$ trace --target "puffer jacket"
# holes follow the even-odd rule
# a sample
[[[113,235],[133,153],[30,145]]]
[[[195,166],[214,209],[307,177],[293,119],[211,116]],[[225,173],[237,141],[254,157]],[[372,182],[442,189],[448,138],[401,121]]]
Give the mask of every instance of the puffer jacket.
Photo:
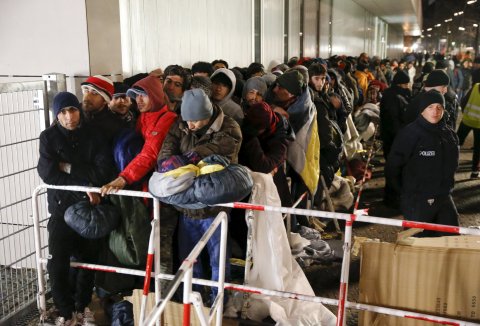
[[[136,130],[141,134],[145,141],[141,151],[128,165],[120,174],[129,184],[139,181],[141,179],[155,167],[158,154],[161,148],[170,127],[176,118],[176,114],[170,111],[165,103],[162,85],[159,79],[152,76],[142,79],[133,85],[140,87],[146,91],[151,102],[153,102],[153,110],[141,113],[137,121]]]
[[[232,118],[241,125],[244,115],[242,108],[238,104],[233,101],[232,97],[235,91],[236,79],[235,75],[231,70],[224,68],[220,68],[215,71],[210,78],[213,79],[216,75],[220,74],[224,74],[229,78],[232,83],[232,88],[228,94],[220,101],[213,101],[213,103],[218,105],[226,115]]]
[[[46,184],[55,185],[69,185],[100,186],[111,180],[115,173],[115,170],[109,147],[105,139],[99,131],[84,124],[72,131],[64,129],[58,122],[40,133],[40,155],[37,167],[37,170],[40,177]],[[47,194],[49,212],[54,215],[63,217],[66,209],[73,204],[87,197],[84,192],[77,192],[48,189]],[[60,162],[71,163],[71,169],[70,174],[61,171],[59,167]]]
[[[189,130],[187,125],[179,116],[171,127],[168,133],[158,156],[158,160],[162,160],[170,157],[173,155],[181,155],[190,152],[195,152],[202,158],[215,154],[223,156],[229,159],[231,163],[238,163],[238,155],[242,140],[242,136],[240,126],[231,118],[226,115],[218,106],[214,105],[214,112],[209,124],[205,133],[199,135]],[[220,207],[209,207],[201,209],[185,209],[177,207],[183,214],[192,218],[200,219],[214,216],[224,209]]]

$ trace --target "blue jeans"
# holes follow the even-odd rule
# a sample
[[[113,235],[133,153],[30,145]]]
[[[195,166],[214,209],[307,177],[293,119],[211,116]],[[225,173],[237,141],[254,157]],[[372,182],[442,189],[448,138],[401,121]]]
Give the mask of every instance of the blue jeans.
[[[209,227],[212,223],[215,217],[211,217],[203,219],[193,219],[180,214],[178,228],[178,239],[179,257],[181,262],[187,257]],[[212,274],[211,276],[211,280],[218,281],[219,273],[219,261],[221,233],[221,227],[219,226],[215,231],[206,246],[208,252]],[[199,257],[193,267],[193,278],[204,278],[201,258]],[[230,280],[230,266],[229,259],[231,255],[227,245],[225,273],[225,281]],[[211,300],[213,301],[218,292],[217,288],[212,287]]]

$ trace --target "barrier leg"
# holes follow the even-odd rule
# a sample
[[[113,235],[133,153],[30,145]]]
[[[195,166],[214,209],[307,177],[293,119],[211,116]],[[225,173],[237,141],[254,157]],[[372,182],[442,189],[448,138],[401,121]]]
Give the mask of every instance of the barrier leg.
[[[253,247],[252,248],[253,231],[253,221],[254,215],[253,210],[246,210],[247,218],[247,229],[248,227],[247,236],[247,241],[246,256],[245,263],[244,280],[244,284],[247,285],[249,284],[249,278],[250,272],[252,265],[252,253]],[[249,304],[250,294],[247,292],[243,292],[243,304],[241,314],[241,319],[247,319],[247,311]]]
[[[345,303],[347,299],[348,287],[349,272],[350,264],[350,257],[351,245],[352,231],[353,219],[351,219],[346,221],[345,235],[344,246],[344,257],[342,263],[341,277],[340,281],[339,296],[339,300],[337,318],[337,326],[345,326],[346,320],[346,308]]]
[[[34,235],[35,249],[36,263],[38,284],[37,305],[38,309],[40,313],[40,318],[42,322],[46,316],[46,302],[45,295],[46,289],[45,278],[41,256],[41,239],[39,223],[39,217],[38,210],[39,210],[37,198],[39,192],[41,188],[37,187],[34,191],[32,197],[33,215],[32,215],[34,227]]]
[[[184,284],[183,297],[183,326],[190,326],[191,308],[191,303],[190,299],[192,288],[192,266],[185,271],[185,274],[183,280]]]
[[[159,275],[161,271],[160,267],[161,263],[160,261],[161,257],[160,245],[161,247],[160,238],[160,204],[158,199],[153,199],[154,203],[153,208],[154,213],[153,228],[152,230],[154,233],[153,249],[154,253],[154,263],[155,275]],[[155,297],[156,303],[160,302],[161,298],[161,279],[156,277],[155,278]],[[160,326],[160,320],[156,321],[157,326]]]
[[[141,308],[140,315],[140,323],[143,323],[145,318],[146,306],[149,291],[151,276],[154,254],[154,245],[155,223],[155,219],[152,223],[152,229],[150,234],[148,252],[146,266],[144,284],[143,291]]]

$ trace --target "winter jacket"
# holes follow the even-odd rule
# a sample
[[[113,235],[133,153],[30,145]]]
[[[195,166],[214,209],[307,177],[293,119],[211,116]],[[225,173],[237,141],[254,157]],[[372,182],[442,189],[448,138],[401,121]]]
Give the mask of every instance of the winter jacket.
[[[55,185],[66,185],[100,186],[112,179],[115,174],[115,170],[110,152],[110,149],[102,135],[98,130],[92,128],[88,125],[83,124],[73,131],[68,130],[62,127],[59,123],[55,123],[40,134],[40,155],[37,167],[37,170],[40,177],[46,184]],[[60,190],[48,189],[47,194],[49,212],[54,215],[63,217],[66,209],[73,204],[83,199],[87,199],[85,193]],[[60,170],[59,166],[59,162],[70,163],[71,167],[70,173],[66,173]]]
[[[436,196],[449,195],[454,187],[454,175],[458,166],[459,154],[458,139],[454,131],[446,125],[444,119],[436,124],[432,124],[425,120],[423,116],[419,116],[415,121],[400,131],[395,140],[388,158],[386,168],[386,178],[391,181],[392,187],[399,193],[407,195]]]
[[[91,113],[84,112],[86,124],[91,125],[92,129],[99,130],[104,138],[105,138],[109,145],[111,145],[113,140],[121,131],[123,129],[128,127],[128,122],[124,120],[110,110],[106,104],[105,107],[99,111]]]
[[[384,150],[389,151],[395,137],[399,131],[404,125],[404,115],[409,102],[410,102],[410,90],[401,88],[397,85],[393,85],[385,91],[380,103],[380,119],[381,137],[384,143]]]
[[[370,82],[371,81],[375,79],[373,75],[369,72],[359,71],[361,70],[356,70],[354,73],[354,77],[356,78],[358,85],[362,91],[364,98],[367,92],[368,86]]]
[[[286,119],[276,112],[279,121],[276,126],[274,133],[266,135],[262,135],[255,137],[247,137],[247,133],[243,132],[244,137],[239,154],[239,162],[256,172],[269,173],[276,168],[278,169],[273,178],[275,184],[279,193],[283,205],[291,206],[291,197],[285,173],[284,174],[283,164],[286,160],[288,144],[296,138],[291,127]],[[244,122],[242,129],[246,127]]]
[[[202,158],[215,154],[223,156],[229,159],[231,163],[237,163],[242,137],[240,126],[233,119],[226,115],[218,106],[214,105],[214,112],[209,124],[201,130],[207,129],[202,134],[198,134],[189,130],[187,124],[179,116],[170,128],[161,150],[158,156],[158,160],[162,160],[170,157],[174,155],[181,155],[190,152],[195,152]],[[183,214],[192,218],[205,218],[214,216],[223,209],[216,207],[200,209],[184,209],[178,208]]]
[[[210,78],[213,80],[214,77],[219,74],[223,74],[227,76],[230,80],[232,84],[232,88],[231,88],[229,93],[220,101],[213,101],[213,103],[218,105],[226,115],[232,118],[240,125],[241,125],[244,115],[242,108],[236,103],[232,99],[235,89],[236,82],[236,78],[234,74],[231,70],[224,68],[220,68],[215,71]]]
[[[146,91],[150,100],[153,104],[153,110],[141,113],[137,121],[136,130],[141,134],[145,141],[141,151],[128,165],[120,174],[129,184],[136,182],[143,178],[148,172],[152,171],[156,164],[157,157],[170,127],[173,123],[176,117],[175,113],[169,111],[164,99],[162,85],[158,78],[152,77],[147,77],[134,84],[134,86],[140,87]]]

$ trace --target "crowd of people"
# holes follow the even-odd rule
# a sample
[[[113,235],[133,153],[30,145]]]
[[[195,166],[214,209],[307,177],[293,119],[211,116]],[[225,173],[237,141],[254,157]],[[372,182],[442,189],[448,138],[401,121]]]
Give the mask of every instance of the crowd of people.
[[[37,171],[45,183],[56,185],[80,185],[101,187],[101,194],[47,190],[50,218],[48,225],[50,258],[48,264],[53,299],[58,312],[55,325],[95,325],[94,316],[88,307],[94,287],[107,309],[137,285],[134,277],[120,276],[84,270],[70,271],[69,264],[72,259],[94,263],[123,265],[107,238],[86,239],[65,222],[70,206],[85,200],[93,207],[109,202],[109,195],[121,189],[149,191],[149,180],[153,172],[171,177],[171,171],[198,164],[213,155],[217,163],[242,165],[254,171],[271,175],[283,206],[290,207],[297,198],[307,191],[314,209],[325,209],[325,196],[335,196],[335,185],[354,183],[362,178],[364,170],[363,147],[379,130],[386,166],[385,204],[399,209],[407,219],[458,226],[458,214],[451,196],[460,148],[471,129],[475,133],[471,178],[479,178],[480,165],[480,59],[465,58],[461,63],[437,56],[418,63],[413,60],[385,60],[362,53],[357,57],[335,56],[328,58],[291,58],[287,63],[273,62],[266,68],[256,61],[245,68],[229,67],[228,61],[196,62],[190,68],[174,65],[130,77],[115,83],[102,75],[91,76],[81,85],[83,97],[80,102],[73,93],[61,92],[53,100],[54,123],[40,135],[40,157]],[[185,206],[161,204],[162,272],[169,273],[185,258],[221,209],[195,205]],[[218,279],[218,256],[220,235],[218,230],[207,245],[212,280]],[[244,218],[231,218],[230,236],[241,245],[246,239]],[[182,182],[184,174],[175,174],[167,190],[161,188],[160,193],[176,194],[175,190],[189,188]],[[292,231],[311,224],[307,217],[297,216],[292,220]],[[151,214],[151,203],[146,200],[131,205],[141,205]],[[199,264],[194,270],[194,277],[201,277],[205,270]],[[457,119],[460,109],[464,116],[456,133]],[[343,203],[348,210],[353,203],[353,199]],[[342,187],[347,192],[353,192],[354,187]],[[135,235],[148,240],[149,234]]]

